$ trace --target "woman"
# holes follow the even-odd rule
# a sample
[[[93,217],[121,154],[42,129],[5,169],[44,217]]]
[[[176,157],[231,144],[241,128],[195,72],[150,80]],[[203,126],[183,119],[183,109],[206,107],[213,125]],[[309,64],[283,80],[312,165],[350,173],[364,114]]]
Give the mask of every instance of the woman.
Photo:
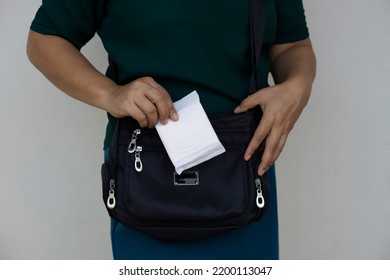
[[[208,114],[233,111],[237,113],[246,111],[256,106],[262,106],[263,116],[244,156],[247,161],[259,145],[265,141],[265,150],[258,172],[261,176],[266,172],[271,181],[271,198],[270,207],[261,220],[241,229],[216,237],[200,241],[173,243],[164,243],[150,238],[125,227],[112,219],[111,232],[114,259],[278,259],[278,234],[275,175],[273,165],[282,150],[288,135],[308,101],[315,74],[315,59],[309,37],[301,0],[266,0],[266,23],[259,73],[262,90],[247,97],[247,91],[250,73],[249,36],[249,1],[234,0],[162,1],[157,0],[145,1],[87,0],[44,0],[31,26],[27,49],[30,60],[50,81],[67,94],[83,102],[107,111],[109,119],[104,146],[107,151],[115,125],[115,118],[131,116],[143,127],[154,127],[159,120],[164,124],[169,119],[177,121],[179,117],[172,103],[196,88],[203,106]],[[110,63],[106,75],[99,73],[78,50],[93,37],[97,31],[109,56]],[[277,85],[269,87],[267,81],[270,70]]]

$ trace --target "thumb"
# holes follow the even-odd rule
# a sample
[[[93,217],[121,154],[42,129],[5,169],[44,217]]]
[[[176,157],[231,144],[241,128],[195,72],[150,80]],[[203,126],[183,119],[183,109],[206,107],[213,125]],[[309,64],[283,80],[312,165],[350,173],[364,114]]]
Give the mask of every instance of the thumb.
[[[170,119],[173,121],[177,121],[179,120],[179,116],[175,108],[173,107],[172,106],[170,113]]]
[[[242,101],[241,104],[234,109],[234,113],[242,113],[247,111],[259,105],[261,105],[262,101],[260,91],[249,96]]]

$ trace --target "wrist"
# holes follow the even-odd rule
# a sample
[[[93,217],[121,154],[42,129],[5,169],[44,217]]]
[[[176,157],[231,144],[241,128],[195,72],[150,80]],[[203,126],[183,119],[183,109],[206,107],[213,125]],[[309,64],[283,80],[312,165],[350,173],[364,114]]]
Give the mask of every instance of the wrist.
[[[312,81],[303,76],[295,76],[288,79],[284,82],[278,85],[283,87],[285,92],[292,98],[295,99],[295,102],[301,104],[301,106],[305,106],[309,100],[312,88]]]
[[[98,91],[95,106],[99,108],[108,112],[110,112],[110,106],[112,98],[113,97],[120,86],[111,80],[107,78],[107,81],[102,85],[98,87]]]
[[[313,80],[303,75],[297,75],[290,77],[283,82],[283,83],[291,89],[295,91],[302,92],[306,92],[310,93],[311,92]]]

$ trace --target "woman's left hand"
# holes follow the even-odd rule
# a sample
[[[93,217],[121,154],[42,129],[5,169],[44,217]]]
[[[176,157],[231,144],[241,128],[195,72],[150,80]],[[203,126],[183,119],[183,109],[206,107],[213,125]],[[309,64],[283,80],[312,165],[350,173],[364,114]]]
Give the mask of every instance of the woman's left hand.
[[[279,156],[286,142],[288,135],[296,122],[307,103],[311,92],[311,84],[309,87],[306,83],[296,80],[288,80],[280,84],[260,90],[246,98],[242,102],[234,111],[236,113],[244,112],[256,106],[260,106],[263,112],[261,120],[249,144],[244,156],[245,160],[249,160],[254,153],[263,141],[265,141],[265,150],[257,172],[261,176],[272,166]]]

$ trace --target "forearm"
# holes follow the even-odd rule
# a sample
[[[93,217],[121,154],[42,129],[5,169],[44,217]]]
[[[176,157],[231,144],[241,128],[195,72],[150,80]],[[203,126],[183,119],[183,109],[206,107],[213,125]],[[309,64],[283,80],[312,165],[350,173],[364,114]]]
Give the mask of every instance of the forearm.
[[[35,67],[39,70],[56,86],[61,90],[70,96],[76,99],[96,107],[106,110],[106,100],[110,94],[117,86],[113,81],[106,77],[94,68],[88,60],[70,43],[64,39],[56,36],[43,35],[30,30],[27,46],[27,53],[30,60]]]
[[[299,42],[290,44],[276,45],[272,47],[270,53],[272,64],[272,73],[276,84],[284,83],[288,83],[293,86],[298,88],[302,93],[304,99],[308,100],[311,90],[312,84],[314,80],[316,72],[316,61],[310,40],[308,39]]]
[[[31,62],[55,85],[61,90],[70,96],[83,102],[102,109],[119,118],[129,116],[138,121],[141,127],[154,127],[158,121],[165,123],[170,119],[174,121],[178,121],[178,116],[168,92],[150,77],[141,77],[125,85],[118,85],[95,69],[83,55],[70,43],[66,40],[56,36],[50,36],[44,35],[31,31],[28,38],[27,50],[28,56]]]

